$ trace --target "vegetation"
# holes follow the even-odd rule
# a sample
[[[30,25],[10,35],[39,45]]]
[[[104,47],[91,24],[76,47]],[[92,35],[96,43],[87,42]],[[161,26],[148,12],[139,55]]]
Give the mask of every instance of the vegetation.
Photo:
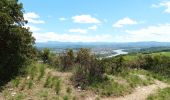
[[[148,100],[169,100],[170,96],[170,87],[166,88],[160,90],[155,94],[150,95],[147,99]]]
[[[75,86],[78,87],[80,86],[83,90],[87,85],[94,83],[92,82],[101,82],[103,80],[103,76],[104,72],[103,65],[102,67],[100,63],[95,57],[95,56],[90,55],[90,51],[87,49],[80,49],[77,53],[76,63],[77,63],[75,67],[74,72],[73,81],[75,82]]]
[[[155,49],[154,52],[148,52],[148,49],[143,49],[141,53],[132,53],[128,55],[120,55],[115,57],[99,59],[96,55],[92,54],[90,50],[91,49],[81,48],[75,52],[71,49],[67,50],[61,54],[52,53],[50,49],[46,48],[42,50],[37,50],[34,46],[34,39],[31,32],[23,26],[28,22],[23,18],[23,9],[22,4],[17,1],[19,0],[1,0],[0,3],[0,59],[0,85],[1,89],[0,98],[1,100],[1,93],[5,99],[10,100],[37,99],[48,99],[52,100],[55,99],[59,100],[61,99],[66,100],[73,99],[73,100],[85,98],[85,95],[94,93],[97,95],[97,99],[104,96],[120,96],[131,93],[136,87],[141,86],[145,86],[149,85],[154,84],[156,79],[162,81],[166,82],[168,85],[170,82],[170,55],[169,48],[149,48],[151,49]],[[147,100],[165,100],[170,98],[170,88],[168,87],[159,91],[155,94],[149,96]],[[164,52],[157,52],[161,50]],[[76,95],[77,92],[80,95]]]
[[[17,1],[19,0],[1,0],[0,3],[0,45],[0,81],[0,85],[4,83],[19,73],[19,70],[20,68],[25,66],[25,65],[29,60],[29,59],[34,57],[34,46],[33,48],[34,41],[34,37],[33,39],[32,34],[29,30],[29,29],[23,27],[26,23],[28,21],[24,20],[23,13],[23,8],[22,4]]]

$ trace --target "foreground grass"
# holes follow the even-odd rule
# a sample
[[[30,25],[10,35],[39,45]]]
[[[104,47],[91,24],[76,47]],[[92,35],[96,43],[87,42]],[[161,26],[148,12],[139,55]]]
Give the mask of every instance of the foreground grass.
[[[149,85],[154,83],[154,79],[149,76],[147,76],[147,72],[148,74],[149,72],[133,70],[127,70],[129,71],[125,71],[117,75],[106,75],[106,80],[103,82],[99,83],[95,83],[90,86],[93,90],[99,93],[99,95],[104,96],[121,96],[131,93],[135,87],[136,88],[138,86],[144,86]]]
[[[128,94],[129,94],[138,86],[144,86],[149,85],[154,83],[154,79],[158,79],[162,81],[166,81],[170,80],[160,75],[144,70],[138,69],[139,70],[132,69],[126,70],[116,75],[111,75],[105,74],[105,79],[103,82],[99,83],[95,82],[88,87],[88,89],[82,92],[73,87],[73,85],[67,85],[71,83],[68,77],[69,76],[63,76],[65,72],[58,72],[53,69],[51,69],[52,71],[56,73],[61,73],[54,75],[50,74],[47,70],[47,65],[35,63],[31,64],[26,70],[26,75],[17,77],[7,84],[7,87],[5,87],[3,92],[2,93],[5,98],[5,100],[18,100],[31,99],[40,100],[38,99],[45,100],[73,100],[71,99],[77,100],[81,100],[84,96],[84,98],[88,95],[85,93],[91,92],[92,89],[92,92],[97,94],[99,98],[105,96],[112,96],[116,97],[121,96]],[[81,98],[75,99],[77,95],[82,96]],[[56,76],[59,75],[62,74],[61,76]],[[66,81],[67,83],[64,82]],[[169,95],[168,93],[167,96]]]
[[[156,93],[151,95],[146,99],[149,100],[170,100],[170,87],[166,88],[160,90]]]

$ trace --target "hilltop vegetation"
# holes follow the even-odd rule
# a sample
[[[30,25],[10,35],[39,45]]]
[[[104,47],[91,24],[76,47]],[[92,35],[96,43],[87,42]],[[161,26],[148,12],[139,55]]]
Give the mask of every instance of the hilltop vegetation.
[[[0,85],[1,85],[8,81],[19,73],[19,69],[23,67],[30,62],[29,61],[29,60],[34,58],[34,47],[33,47],[35,39],[32,37],[32,33],[26,28],[24,28],[24,26],[27,22],[28,21],[24,20],[23,13],[23,7],[22,3],[19,3],[18,0],[1,0],[0,3],[0,56],[1,54],[0,59]]]
[[[41,50],[36,49],[34,46],[34,39],[31,32],[27,28],[23,28],[26,22],[23,17],[23,9],[22,4],[17,1],[19,0],[1,0],[0,5],[0,45],[0,99],[11,100],[33,100],[74,100],[78,100],[91,99],[96,100],[108,98],[114,99],[114,98],[127,95],[133,93],[136,89],[148,86],[147,89],[150,89],[150,85],[154,91],[160,87],[163,90],[160,90],[156,93],[151,95],[149,94],[144,95],[144,100],[149,95],[148,99],[153,99],[157,98],[161,100],[169,98],[170,94],[169,90],[170,74],[170,59],[169,52],[148,53],[142,54],[143,53],[136,54],[124,55],[120,55],[115,57],[99,59],[96,55],[92,54],[90,50],[91,49],[81,48],[75,53],[72,49],[68,49],[66,52],[58,54],[51,52],[48,48]]]
[[[76,54],[70,49],[65,53],[61,55],[56,55],[50,52],[50,50],[46,49],[37,53],[37,59],[31,65],[26,67],[21,72],[25,74],[20,75],[15,78],[4,87],[2,94],[4,98],[9,99],[13,99],[20,98],[17,100],[27,99],[31,98],[32,99],[38,99],[62,100],[62,99],[66,100],[71,99],[78,100],[87,99],[87,97],[95,99],[103,98],[108,97],[113,97],[113,98],[132,93],[136,87],[141,86],[145,86],[155,84],[155,80],[165,81],[168,85],[170,79],[169,78],[169,56],[151,54],[147,55],[136,55],[136,59],[130,59],[132,60],[127,59],[129,55],[120,56],[109,58],[103,59],[101,60],[96,58],[95,55],[91,55],[90,50],[81,48]],[[32,95],[30,94],[30,90],[35,93]],[[150,98],[155,98],[153,97],[147,97]],[[42,60],[44,62],[39,62]]]

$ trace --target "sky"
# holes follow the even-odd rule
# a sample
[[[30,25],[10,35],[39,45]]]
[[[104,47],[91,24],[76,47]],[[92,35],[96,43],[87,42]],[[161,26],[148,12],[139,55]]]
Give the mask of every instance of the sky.
[[[60,41],[61,42],[130,42],[151,41],[166,42],[170,42],[170,0],[19,0],[23,3],[24,9],[24,19],[28,20],[28,24],[24,26],[27,27],[33,32],[33,36],[36,38],[36,42]]]

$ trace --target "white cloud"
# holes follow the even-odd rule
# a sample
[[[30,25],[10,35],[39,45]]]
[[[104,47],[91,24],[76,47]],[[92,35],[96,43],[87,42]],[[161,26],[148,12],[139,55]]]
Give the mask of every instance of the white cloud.
[[[97,28],[97,25],[95,25],[87,28],[90,30],[97,30],[98,26]]]
[[[138,23],[136,21],[131,19],[127,17],[126,17],[122,19],[117,21],[114,25],[113,23],[113,27],[115,27],[119,28],[124,26],[125,25],[133,25]]]
[[[156,41],[165,42],[170,41],[170,24],[162,24],[160,25],[152,26],[148,26],[148,27],[137,30],[127,30],[125,31],[129,34],[123,37],[129,41]]]
[[[107,34],[90,35],[74,34],[60,34],[52,32],[44,33],[33,33],[33,35],[36,39],[36,42],[42,42],[53,41],[70,42],[132,42],[147,41],[151,41],[166,42],[170,42],[170,24],[160,24],[162,25],[148,26],[148,27],[136,30],[126,30],[125,33],[120,35],[120,34],[115,35]]]
[[[158,4],[153,4],[152,7],[157,7],[155,8],[163,7],[167,8],[163,11],[166,13],[170,13],[170,1],[164,1]]]
[[[78,33],[83,33],[83,34],[87,33],[87,30],[86,29],[82,29],[79,28],[75,29],[69,29],[69,32]]]
[[[90,15],[76,15],[78,16],[74,16],[72,17],[73,21],[73,22],[78,23],[96,23],[97,24],[102,23],[97,19],[95,18]]]
[[[41,29],[35,26],[31,25],[26,25],[23,27],[28,28],[33,32],[36,32],[41,30]]]
[[[35,33],[32,35],[36,38],[36,42],[42,42],[53,41],[68,42],[105,42],[103,41],[107,42],[105,41],[109,42],[112,41],[112,36],[108,35],[100,35],[90,36],[84,35],[80,35],[74,34],[76,35],[64,34],[60,34],[52,32],[47,32],[49,33]]]
[[[45,23],[43,20],[39,20],[40,16],[34,12],[28,12],[30,13],[25,13],[24,16],[25,21],[26,20],[30,23],[37,24],[41,24]]]
[[[61,21],[63,21],[68,20],[66,18],[62,17],[58,19]]]

